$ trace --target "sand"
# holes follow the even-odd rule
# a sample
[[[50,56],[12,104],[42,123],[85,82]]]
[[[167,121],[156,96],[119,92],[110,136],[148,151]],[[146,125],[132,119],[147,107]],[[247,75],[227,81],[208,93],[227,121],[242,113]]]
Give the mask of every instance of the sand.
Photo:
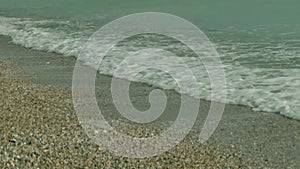
[[[78,121],[73,107],[71,91],[72,73],[75,61],[73,57],[64,57],[56,54],[31,50],[9,43],[11,38],[0,36],[0,80],[1,84],[0,125],[0,168],[7,168],[120,168],[124,167],[129,168],[222,168],[300,168],[300,125],[299,121],[287,118],[274,113],[258,112],[253,112],[249,106],[227,105],[222,119],[214,135],[204,144],[200,144],[197,139],[205,118],[207,114],[210,102],[201,100],[201,104],[197,121],[191,133],[179,145],[167,152],[152,158],[134,159],[119,157],[92,142],[87,136]],[[145,137],[162,132],[160,124],[165,122],[165,128],[174,119],[180,102],[180,95],[174,91],[166,90],[169,99],[165,113],[157,123],[153,123],[146,127],[129,123],[118,114],[112,102],[109,91],[111,77],[99,75],[97,82],[97,98],[99,106],[103,108],[103,113],[107,119],[119,131],[137,137]],[[132,83],[130,88],[134,89],[130,94],[134,105],[139,109],[144,110],[149,106],[147,100],[148,94],[153,88],[147,85],[139,83]]]

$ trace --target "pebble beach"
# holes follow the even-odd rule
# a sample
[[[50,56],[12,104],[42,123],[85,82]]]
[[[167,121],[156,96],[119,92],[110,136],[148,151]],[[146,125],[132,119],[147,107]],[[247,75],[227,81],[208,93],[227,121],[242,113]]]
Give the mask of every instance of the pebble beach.
[[[166,153],[152,158],[140,159],[132,159],[119,157],[102,149],[91,141],[80,126],[70,100],[71,96],[71,91],[59,89],[52,86],[45,86],[33,84],[26,80],[16,79],[6,63],[1,62],[1,128],[1,144],[0,148],[1,156],[0,168],[142,168],[146,167],[155,168],[196,168],[200,167],[213,168],[219,168],[230,167],[234,168],[247,167],[256,167],[255,163],[242,160],[242,154],[228,153],[223,152],[213,145],[207,145],[203,146],[187,141],[182,142],[179,146]],[[131,128],[129,132],[133,135],[137,136],[137,128]],[[147,133],[139,133],[139,136],[146,136]],[[127,127],[122,123],[120,128]]]
[[[300,122],[275,114],[260,112],[253,112],[250,107],[234,105],[226,105],[222,121],[213,136],[204,144],[197,142],[199,131],[197,124],[186,138],[179,144],[167,152],[150,158],[134,159],[117,156],[92,142],[80,125],[73,107],[70,83],[71,81],[73,58],[64,58],[58,55],[44,52],[37,52],[11,44],[9,38],[0,36],[0,43],[0,131],[0,168],[299,168],[300,154]],[[127,123],[124,119],[117,117],[116,118],[108,116],[107,120],[115,124],[119,131],[137,137],[147,137],[160,132],[156,125],[144,129]],[[102,99],[98,97],[99,106],[105,105],[107,114],[114,111],[109,100]],[[151,90],[151,87],[138,83],[132,85],[138,92]],[[169,106],[176,105],[178,93],[171,91],[166,91],[171,96],[176,100],[171,102]],[[15,59],[24,54],[31,58],[24,62]],[[209,101],[203,101],[200,109],[206,109],[209,105]],[[39,67],[31,67],[32,62],[39,62]],[[102,80],[108,83],[110,78],[102,76]],[[65,64],[69,65],[71,69],[64,69]],[[51,69],[62,67],[51,72]],[[49,76],[45,76],[45,72],[49,73]],[[108,91],[102,95],[109,95]],[[100,93],[106,90],[102,88]],[[64,73],[63,77],[59,76]]]

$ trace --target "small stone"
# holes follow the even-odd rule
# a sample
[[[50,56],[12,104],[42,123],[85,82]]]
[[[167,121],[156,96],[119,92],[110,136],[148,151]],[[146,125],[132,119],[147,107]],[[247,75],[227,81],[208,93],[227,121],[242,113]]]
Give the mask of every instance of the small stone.
[[[9,142],[14,143],[18,142],[17,141],[16,139],[10,139]]]

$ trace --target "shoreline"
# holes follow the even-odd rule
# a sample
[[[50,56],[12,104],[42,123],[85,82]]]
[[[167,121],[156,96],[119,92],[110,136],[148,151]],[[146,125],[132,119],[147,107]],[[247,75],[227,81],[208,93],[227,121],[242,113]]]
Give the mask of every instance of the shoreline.
[[[249,106],[226,104],[225,112],[217,130],[204,146],[209,145],[214,145],[211,147],[218,147],[218,152],[227,152],[234,162],[239,162],[233,154],[241,154],[236,156],[247,162],[244,166],[249,166],[253,163],[255,167],[259,167],[284,168],[295,168],[299,167],[300,157],[299,153],[300,147],[300,124],[298,120],[292,119],[275,113],[253,112]],[[64,93],[69,90],[72,83],[72,73],[75,59],[70,57],[63,57],[57,54],[31,50],[9,43],[10,38],[5,36],[0,36],[0,57],[1,61],[13,63],[12,68],[16,68],[16,72],[23,72],[21,76],[30,79],[39,86],[45,87],[50,85],[51,90],[58,90],[71,97],[70,93]],[[110,99],[103,99],[109,96],[110,76],[99,75],[100,80],[98,81],[102,86],[97,94],[98,98],[99,106],[105,107],[104,114],[111,117],[116,111]],[[131,87],[135,89],[133,100],[133,103],[137,108],[144,109],[148,107],[147,102],[148,93],[153,89],[147,85],[139,83],[132,83]],[[180,101],[179,94],[173,91],[165,90],[166,94],[172,98],[168,103],[166,115],[164,118],[171,119],[170,115],[174,115]],[[192,133],[199,133],[199,130],[211,102],[201,100],[200,109],[200,114],[198,118],[199,124],[196,124]],[[197,134],[191,134],[193,139],[197,138]],[[226,163],[218,161],[216,164],[221,164],[226,165]],[[68,102],[73,98],[67,98]],[[133,166],[137,161],[133,160]],[[18,75],[13,77],[18,79]],[[169,162],[173,160],[169,159]]]

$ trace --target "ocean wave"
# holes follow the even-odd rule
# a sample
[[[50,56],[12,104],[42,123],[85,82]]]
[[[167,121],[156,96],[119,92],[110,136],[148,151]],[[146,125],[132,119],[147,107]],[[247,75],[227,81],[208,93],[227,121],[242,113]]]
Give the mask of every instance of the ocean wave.
[[[76,56],[80,51],[85,42],[94,31],[95,27],[92,25],[84,25],[79,23],[79,22],[54,19],[44,20],[40,20],[28,18],[18,18],[6,17],[0,16],[0,34],[9,36],[12,38],[12,42],[19,45],[37,50],[39,50],[61,54],[68,56]]]

